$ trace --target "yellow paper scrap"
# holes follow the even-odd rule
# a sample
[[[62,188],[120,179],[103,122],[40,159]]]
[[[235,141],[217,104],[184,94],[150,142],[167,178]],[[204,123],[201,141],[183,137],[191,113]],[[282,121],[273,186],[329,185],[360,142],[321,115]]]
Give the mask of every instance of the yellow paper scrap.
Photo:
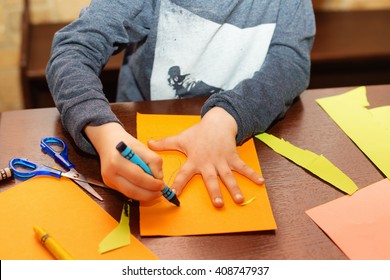
[[[253,197],[249,199],[250,200],[245,201],[239,205],[243,206],[247,205],[254,201],[256,198],[257,197]]]
[[[263,133],[256,135],[256,137],[278,153],[294,162],[298,165],[306,169],[337,188],[350,195],[354,193],[358,188],[354,182],[339,169],[335,166],[327,159],[322,155],[318,155],[308,150],[304,150],[299,148],[284,140],[267,133]]]
[[[110,251],[130,244],[130,229],[129,225],[130,207],[129,203],[125,202],[123,208],[121,216],[120,223],[103,239],[99,245],[99,251],[101,254]]]
[[[386,106],[370,109],[365,108],[370,105],[367,100],[365,87],[359,87],[340,95],[318,99],[316,101],[325,111],[349,137],[383,173],[388,178],[390,178],[390,162],[389,158],[390,152],[390,106]]]

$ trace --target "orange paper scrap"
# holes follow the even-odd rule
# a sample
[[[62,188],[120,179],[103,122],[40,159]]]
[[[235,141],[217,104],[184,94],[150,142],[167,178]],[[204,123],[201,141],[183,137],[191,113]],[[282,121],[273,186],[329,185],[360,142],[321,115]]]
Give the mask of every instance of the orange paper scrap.
[[[306,211],[311,218],[336,244],[350,259],[357,260],[390,260],[390,182],[387,178],[357,191],[351,196],[348,195]]]
[[[250,203],[238,205],[232,200],[229,193],[220,181],[222,192],[226,205],[221,209],[215,208],[212,204],[201,176],[196,174],[186,186],[179,198],[181,203],[180,207],[176,207],[162,198],[149,205],[140,205],[140,233],[144,236],[178,236],[212,234],[253,231],[268,230],[276,230],[276,225],[266,190],[265,185],[257,185],[241,175],[234,173],[239,185],[246,199]],[[145,143],[149,140],[158,139],[176,134],[195,124],[200,121],[200,116],[156,115],[137,114],[137,133],[138,139]],[[182,153],[174,151],[159,152],[163,159],[164,180],[168,185],[172,183],[177,172],[187,159]],[[253,140],[250,140],[238,148],[239,156],[252,168],[261,174],[261,171]]]
[[[33,226],[39,224],[54,236],[75,259],[97,260],[102,259],[158,259],[154,254],[134,237],[132,235],[130,245],[102,254],[98,253],[98,245],[119,223],[107,213],[76,185],[72,181],[63,178],[59,179],[50,177],[37,177],[28,180],[10,189],[0,193],[0,259],[4,260],[8,259],[15,260],[19,259],[28,260],[36,259],[40,260],[53,259],[52,255],[40,243],[34,235]]]

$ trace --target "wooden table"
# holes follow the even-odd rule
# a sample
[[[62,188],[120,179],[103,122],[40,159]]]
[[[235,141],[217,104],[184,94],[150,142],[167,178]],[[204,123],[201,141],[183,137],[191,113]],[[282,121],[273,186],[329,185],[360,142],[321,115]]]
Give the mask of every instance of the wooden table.
[[[254,139],[278,229],[274,231],[183,237],[142,237],[141,241],[161,259],[347,259],[339,249],[305,213],[306,210],[343,196],[342,192],[327,184],[273,151],[256,139]],[[335,88],[331,89],[306,90],[283,118],[267,131],[296,145],[325,156],[348,175],[361,188],[385,178],[368,159],[321,108],[316,104],[315,99],[342,93],[352,88]],[[69,157],[80,172],[97,179],[99,172],[98,158],[87,155],[78,150],[60,123],[58,111],[54,108],[45,108],[0,113],[0,166],[4,168],[12,157],[23,157],[52,166],[53,160],[40,151],[39,142],[44,137],[52,135],[64,138],[70,145]],[[190,100],[179,100],[112,104],[112,108],[130,133],[135,133],[135,113],[184,114],[198,114],[205,99],[192,99]],[[121,195],[109,190],[96,189],[104,197],[104,202],[95,201],[116,219],[119,220],[122,204]],[[372,107],[390,104],[390,85],[367,87],[368,99]],[[139,229],[137,207],[132,208],[132,231],[136,236]],[[14,179],[0,184],[0,192],[16,185]]]

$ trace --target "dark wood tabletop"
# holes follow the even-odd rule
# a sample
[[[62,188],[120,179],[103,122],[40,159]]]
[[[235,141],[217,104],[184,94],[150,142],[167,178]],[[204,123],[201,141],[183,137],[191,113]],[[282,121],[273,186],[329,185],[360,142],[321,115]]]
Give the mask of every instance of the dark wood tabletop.
[[[273,260],[288,259],[347,259],[345,255],[305,213],[306,210],[343,196],[342,192],[323,181],[276,153],[255,138],[255,144],[278,229],[274,231],[179,237],[138,237],[138,215],[136,203],[132,208],[132,232],[152,251],[161,259],[269,259]],[[361,188],[383,179],[385,177],[320,107],[315,101],[317,98],[339,94],[353,88],[331,88],[331,89],[306,90],[287,112],[284,118],[272,125],[268,132],[284,139],[299,147],[304,148],[325,156],[345,173]],[[0,168],[7,166],[10,159],[14,157],[22,157],[48,165],[53,167],[53,160],[40,151],[39,143],[42,138],[48,136],[59,136],[69,143],[69,157],[76,166],[78,171],[93,178],[100,179],[99,164],[98,158],[81,152],[61,125],[58,112],[55,108],[46,108],[4,112],[0,114]],[[135,120],[136,112],[166,114],[198,114],[205,99],[188,99],[181,100],[120,103],[112,104],[112,108],[129,132],[135,135]],[[119,220],[122,207],[123,196],[113,191],[95,188],[104,198],[103,202],[94,200],[116,219]],[[367,86],[367,94],[371,107],[390,105],[390,85]],[[19,182],[11,179],[0,183],[0,191],[5,191]]]

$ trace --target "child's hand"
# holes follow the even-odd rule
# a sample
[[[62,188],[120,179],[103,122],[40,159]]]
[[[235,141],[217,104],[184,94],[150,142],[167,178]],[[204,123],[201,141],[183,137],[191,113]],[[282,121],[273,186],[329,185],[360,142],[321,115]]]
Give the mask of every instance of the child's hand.
[[[245,176],[257,184],[262,184],[264,179],[241,160],[237,152],[235,139],[237,132],[237,124],[231,115],[221,108],[215,107],[208,112],[202,119],[200,123],[192,127],[177,135],[169,137],[156,141],[150,141],[148,144],[151,149],[158,150],[177,150],[186,154],[187,160],[178,173],[171,187],[179,196],[186,184],[195,174],[200,173],[202,176],[209,193],[211,200],[215,207],[223,207],[224,203],[218,180],[218,175],[229,191],[233,199],[237,203],[242,203],[244,198],[232,172],[233,170]]]
[[[130,198],[142,201],[149,201],[157,198],[162,195],[161,190],[164,188],[162,168],[162,161],[161,157],[149,149],[144,145],[125,131],[121,125],[117,123],[108,123],[103,125],[94,127],[90,126],[85,127],[85,132],[100,156],[101,172],[104,183],[108,186],[122,193]],[[116,150],[116,146],[120,141],[124,142],[135,151],[150,168],[155,178],[144,172],[140,167],[126,159]]]

